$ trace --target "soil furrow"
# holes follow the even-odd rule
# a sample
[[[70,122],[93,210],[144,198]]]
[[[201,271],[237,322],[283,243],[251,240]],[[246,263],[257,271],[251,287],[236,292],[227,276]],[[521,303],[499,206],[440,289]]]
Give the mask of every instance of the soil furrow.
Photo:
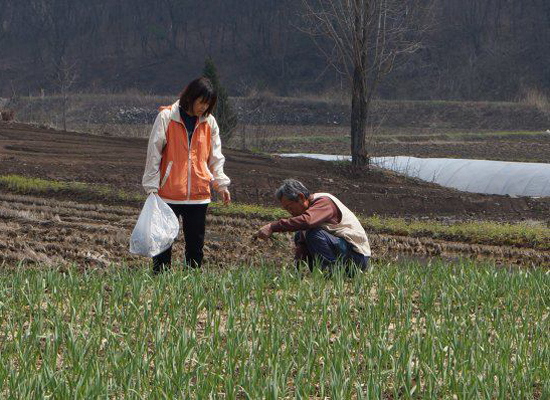
[[[127,219],[126,216],[110,213],[103,213],[95,211],[85,211],[63,208],[55,206],[36,205],[32,205],[20,203],[16,203],[0,202],[0,209],[6,209],[14,211],[23,211],[42,216],[42,219],[62,218],[67,221],[75,221],[80,220],[84,222],[89,221],[93,222],[98,220],[111,222],[115,223]]]
[[[136,208],[132,207],[111,206],[94,203],[81,203],[69,201],[60,201],[57,199],[49,199],[42,197],[0,193],[0,200],[8,203],[9,204],[13,204],[17,203],[35,206],[61,207],[68,210],[88,211],[102,213],[107,212],[116,215],[132,216],[136,214]]]
[[[138,207],[109,206],[68,201],[59,201],[42,197],[17,195],[2,193],[0,197],[0,260],[7,262],[43,263],[49,265],[62,265],[76,263],[101,266],[123,261],[138,265],[150,262],[145,258],[131,255],[128,250],[128,241],[140,211]],[[392,259],[399,255],[422,259],[437,257],[452,260],[462,257],[493,261],[499,265],[550,266],[550,252],[510,246],[472,244],[424,238],[369,233],[375,259]],[[266,242],[254,240],[254,233],[267,222],[260,218],[248,218],[244,215],[224,216],[208,214],[205,247],[205,259],[216,264],[238,263],[243,261],[260,262],[263,258],[283,263],[292,262],[292,234],[278,234]],[[174,247],[174,259],[181,259],[185,250],[182,234]]]

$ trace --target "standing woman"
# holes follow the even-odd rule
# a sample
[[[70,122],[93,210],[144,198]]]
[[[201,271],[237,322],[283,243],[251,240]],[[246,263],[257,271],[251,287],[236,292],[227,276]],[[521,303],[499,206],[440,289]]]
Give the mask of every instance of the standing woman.
[[[162,107],[154,123],[149,139],[146,164],[142,184],[148,194],[157,193],[171,208],[178,218],[182,216],[185,241],[185,259],[187,265],[194,268],[200,267],[202,262],[206,214],[208,204],[211,200],[210,184],[221,196],[225,205],[231,201],[228,189],[231,180],[224,174],[223,168],[226,157],[222,156],[219,129],[212,112],[216,104],[217,96],[210,81],[205,76],[191,81],[181,94],[180,99],[170,106]],[[153,269],[156,274],[170,267],[172,247],[153,258]]]

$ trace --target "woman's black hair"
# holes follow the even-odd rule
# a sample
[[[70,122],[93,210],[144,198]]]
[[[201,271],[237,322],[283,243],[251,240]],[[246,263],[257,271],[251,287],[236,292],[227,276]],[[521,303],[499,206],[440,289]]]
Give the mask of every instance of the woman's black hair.
[[[180,95],[180,107],[186,112],[191,110],[195,101],[200,98],[209,104],[209,108],[205,111],[204,116],[210,115],[215,107],[217,100],[217,95],[210,80],[205,77],[201,77],[190,82]]]

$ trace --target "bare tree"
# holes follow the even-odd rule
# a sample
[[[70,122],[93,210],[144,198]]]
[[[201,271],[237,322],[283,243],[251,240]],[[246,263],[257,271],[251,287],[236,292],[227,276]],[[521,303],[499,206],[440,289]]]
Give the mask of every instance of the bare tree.
[[[393,69],[399,56],[413,53],[420,48],[419,35],[421,28],[420,17],[427,8],[427,0],[302,0],[305,8],[306,30],[311,35],[332,66],[349,77],[352,89],[351,122],[351,144],[352,164],[356,167],[367,165],[369,160],[365,139],[370,119],[371,104],[381,80]]]
[[[67,131],[67,120],[66,116],[69,91],[76,81],[78,77],[77,66],[77,62],[68,62],[65,57],[62,57],[60,62],[55,65],[55,74],[53,78],[54,85],[56,86],[62,98],[62,116],[63,130]]]

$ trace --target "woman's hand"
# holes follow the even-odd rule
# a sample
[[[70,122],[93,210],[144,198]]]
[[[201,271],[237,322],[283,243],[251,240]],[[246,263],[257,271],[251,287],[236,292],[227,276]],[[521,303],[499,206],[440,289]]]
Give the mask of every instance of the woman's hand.
[[[230,203],[231,201],[231,197],[230,192],[226,189],[224,189],[219,191],[219,194],[222,198],[224,204],[226,205]]]

